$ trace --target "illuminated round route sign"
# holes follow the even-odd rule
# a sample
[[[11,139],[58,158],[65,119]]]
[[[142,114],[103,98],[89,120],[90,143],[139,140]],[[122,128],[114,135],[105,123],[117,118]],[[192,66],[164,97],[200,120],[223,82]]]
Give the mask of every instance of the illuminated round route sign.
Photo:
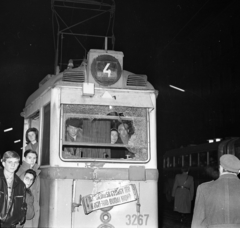
[[[91,65],[91,72],[95,80],[101,85],[108,86],[113,84],[117,82],[121,76],[121,72],[122,72],[121,66],[118,60],[114,57],[110,55],[101,55],[96,58],[93,61]]]

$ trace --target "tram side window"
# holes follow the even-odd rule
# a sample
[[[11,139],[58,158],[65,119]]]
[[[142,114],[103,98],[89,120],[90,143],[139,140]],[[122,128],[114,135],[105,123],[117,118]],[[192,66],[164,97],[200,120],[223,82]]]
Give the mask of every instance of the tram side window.
[[[182,156],[176,156],[175,159],[175,166],[178,167],[182,167]]]
[[[41,165],[49,165],[50,163],[50,104],[49,104],[45,106],[43,110],[43,127],[42,142],[42,146],[41,161]]]
[[[197,167],[198,165],[198,154],[196,153],[192,154],[191,155],[191,166],[193,167]]]
[[[236,141],[235,148],[235,156],[239,158],[240,160],[240,145],[239,140],[237,143]]]
[[[212,166],[217,166],[218,164],[218,151],[217,150],[215,151],[210,151],[209,154],[209,165]]]
[[[185,167],[189,167],[189,155],[184,155],[184,165]]]
[[[30,116],[27,122],[28,122],[27,129],[25,129],[25,139],[26,145],[24,149],[25,151],[30,149],[36,151],[39,155],[39,126],[40,124],[39,111],[36,112]]]
[[[63,159],[89,159],[93,158],[96,159],[133,159],[142,161],[147,160],[148,156],[147,135],[147,110],[143,108],[123,107],[114,107],[114,111],[109,109],[109,106],[77,105],[63,105],[62,142],[63,142],[62,151],[62,155]]]
[[[173,157],[168,157],[167,160],[167,168],[172,168],[173,166]]]
[[[199,153],[199,166],[206,166],[207,164],[207,152],[201,152],[203,153]]]

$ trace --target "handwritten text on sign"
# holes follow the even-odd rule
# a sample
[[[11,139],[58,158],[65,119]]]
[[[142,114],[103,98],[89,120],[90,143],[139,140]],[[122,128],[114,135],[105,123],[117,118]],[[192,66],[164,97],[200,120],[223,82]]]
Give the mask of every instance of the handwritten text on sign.
[[[134,201],[138,199],[137,190],[135,185],[134,184],[130,184],[128,185],[109,190],[96,193],[97,194],[92,194],[85,196],[82,200],[85,214],[88,214],[96,210],[112,206],[114,206]]]

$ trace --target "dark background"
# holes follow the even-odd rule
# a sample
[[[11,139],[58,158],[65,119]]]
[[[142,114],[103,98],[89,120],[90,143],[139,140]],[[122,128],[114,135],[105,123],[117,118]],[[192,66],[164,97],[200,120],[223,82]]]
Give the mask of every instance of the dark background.
[[[115,37],[115,50],[124,52],[124,69],[137,74],[146,74],[148,79],[159,92],[157,103],[157,116],[158,150],[159,158],[167,150],[191,144],[207,143],[207,139],[239,136],[240,123],[239,119],[240,109],[239,104],[240,86],[239,82],[240,66],[240,28],[239,23],[240,9],[238,0],[183,0],[116,0],[115,19],[113,29]],[[38,83],[48,74],[54,74],[54,65],[56,40],[53,36],[56,32],[56,27],[53,27],[51,5],[51,0],[2,0],[0,16],[0,102],[1,106],[0,117],[0,149],[1,153],[12,148],[20,153],[21,143],[13,144],[14,140],[23,139],[23,119],[20,115],[25,105],[25,101],[38,87]],[[86,37],[82,37],[81,41],[86,51],[72,41],[65,43],[66,58],[83,58],[90,49],[104,49],[104,40]],[[78,32],[105,36],[107,28],[110,35],[112,26],[108,27],[109,15],[95,22],[83,24]],[[72,10],[68,12],[62,12],[65,19],[71,22],[86,19],[91,14],[83,11],[79,13]],[[169,87],[170,84],[185,89],[185,92],[180,92]],[[13,131],[6,133],[2,131],[9,127],[14,127]],[[105,0],[105,2],[113,2],[110,0]],[[67,66],[63,65],[61,71]],[[111,40],[108,44],[111,48]],[[73,56],[69,55],[74,52]]]

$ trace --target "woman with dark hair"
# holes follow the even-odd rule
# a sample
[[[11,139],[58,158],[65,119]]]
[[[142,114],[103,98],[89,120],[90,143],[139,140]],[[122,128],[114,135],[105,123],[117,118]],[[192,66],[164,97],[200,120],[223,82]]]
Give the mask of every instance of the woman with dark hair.
[[[33,184],[36,178],[36,172],[34,170],[30,169],[27,169],[24,174],[21,178],[21,179],[26,186],[26,202],[27,206],[26,217],[25,223],[27,223],[27,220],[31,220],[34,216],[35,215],[34,206],[34,197],[30,188]],[[23,225],[17,225],[17,228],[24,227],[26,227],[24,223]]]
[[[23,178],[24,174],[25,174],[26,170],[31,169],[35,171],[37,176],[34,183],[33,184],[30,189],[34,197],[34,204],[35,216],[31,219],[27,220],[25,224],[24,223],[24,227],[29,227],[33,228],[38,227],[40,212],[39,199],[40,201],[40,182],[39,175],[41,171],[39,170],[39,166],[36,162],[38,158],[38,155],[36,151],[30,150],[26,150],[24,153],[24,158],[22,163],[19,169],[16,174],[21,178]]]
[[[194,181],[192,176],[188,175],[189,170],[188,167],[182,167],[182,174],[178,174],[176,175],[174,184],[172,192],[172,196],[174,197],[174,211],[181,213],[181,223],[183,220],[185,215],[189,213],[191,213],[191,201],[193,200],[194,188]]]
[[[35,128],[29,128],[26,132],[26,141],[28,145],[25,147],[25,151],[28,150],[32,150],[37,152],[37,154],[39,153],[38,138],[38,130]]]

